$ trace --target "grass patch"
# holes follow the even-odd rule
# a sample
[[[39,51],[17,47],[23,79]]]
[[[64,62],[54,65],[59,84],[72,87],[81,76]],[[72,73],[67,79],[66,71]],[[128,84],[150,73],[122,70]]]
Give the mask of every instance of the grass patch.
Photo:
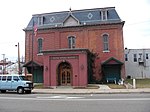
[[[150,79],[136,79],[136,88],[150,88]],[[129,83],[132,85],[133,85],[133,79],[128,79],[124,82]]]
[[[43,83],[35,83],[34,86],[35,89],[54,89],[51,87],[44,87]]]
[[[100,87],[98,85],[94,84],[88,84],[88,86],[86,87],[74,87],[74,89],[98,89]]]
[[[74,87],[74,89],[98,89],[100,87],[98,85],[94,84],[88,84],[88,86],[86,87]],[[34,83],[34,88],[37,89],[46,89],[48,88],[44,87],[42,83],[36,83],[35,85]],[[47,89],[51,89],[53,88],[49,88]]]
[[[125,86],[123,85],[111,84],[106,84],[112,89],[125,89]]]
[[[99,87],[99,85],[93,84],[88,84],[87,89],[98,89]]]
[[[36,83],[38,84],[34,84],[34,88],[37,89],[43,89],[44,87],[42,83]]]

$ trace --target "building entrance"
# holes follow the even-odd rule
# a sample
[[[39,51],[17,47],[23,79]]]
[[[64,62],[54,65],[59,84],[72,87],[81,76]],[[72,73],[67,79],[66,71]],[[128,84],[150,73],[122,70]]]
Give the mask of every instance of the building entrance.
[[[71,84],[72,79],[71,81],[72,74],[71,69],[71,68],[70,64],[66,62],[62,62],[62,64],[61,62],[58,68],[58,82],[60,86],[70,86]]]

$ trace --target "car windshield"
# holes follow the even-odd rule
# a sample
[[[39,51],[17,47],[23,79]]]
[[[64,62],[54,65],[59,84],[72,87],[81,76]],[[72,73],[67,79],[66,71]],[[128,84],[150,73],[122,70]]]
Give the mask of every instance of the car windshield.
[[[26,80],[28,79],[24,76],[19,76],[20,80]]]

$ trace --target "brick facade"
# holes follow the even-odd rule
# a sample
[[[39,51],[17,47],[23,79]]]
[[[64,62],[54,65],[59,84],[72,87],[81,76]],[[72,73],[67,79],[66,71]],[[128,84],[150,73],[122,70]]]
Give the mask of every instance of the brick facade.
[[[33,35],[32,29],[28,30],[25,30],[26,35],[25,38],[25,58],[26,62],[30,61],[34,61],[43,65],[43,69],[46,66],[44,62],[45,58],[48,55],[49,58],[50,54],[45,56],[44,57],[43,53],[38,53],[38,39],[41,38],[43,42],[42,51],[47,51],[63,49],[68,49],[68,37],[70,36],[74,36],[75,38],[75,49],[87,49],[92,53],[98,54],[97,55],[94,63],[93,76],[97,82],[98,81],[102,80],[102,79],[104,75],[102,68],[102,64],[107,60],[112,57],[124,63],[124,58],[123,29],[124,22],[122,21],[123,22],[107,23],[89,25],[69,26],[65,27],[61,27],[43,28],[39,28],[36,36]],[[109,51],[104,51],[104,44],[103,35],[107,33],[109,39],[108,43],[109,47]],[[124,69],[124,65],[121,65],[121,77],[124,78],[125,76]],[[32,55],[32,38],[33,40],[33,58]],[[69,20],[73,20],[69,18],[66,22]]]

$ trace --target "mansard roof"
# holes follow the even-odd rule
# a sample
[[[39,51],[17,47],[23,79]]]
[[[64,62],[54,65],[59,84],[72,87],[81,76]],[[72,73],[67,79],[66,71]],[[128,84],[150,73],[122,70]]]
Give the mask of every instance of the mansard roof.
[[[31,19],[29,23],[25,29],[23,30],[31,30],[33,27],[33,20],[35,25],[36,24],[38,25],[38,29],[49,28],[64,27],[68,27],[64,25],[64,21],[65,22],[70,19],[72,21],[75,23],[77,22],[79,24],[73,24],[69,25],[69,23],[66,25],[71,26],[78,26],[89,25],[104,24],[119,23],[123,22],[120,18],[118,14],[115,9],[115,7],[108,7],[104,8],[98,8],[90,9],[78,10],[74,10],[58,12],[46,13],[38,14],[34,14]],[[106,11],[107,17],[106,21],[105,19],[104,21],[102,16],[104,11]]]

